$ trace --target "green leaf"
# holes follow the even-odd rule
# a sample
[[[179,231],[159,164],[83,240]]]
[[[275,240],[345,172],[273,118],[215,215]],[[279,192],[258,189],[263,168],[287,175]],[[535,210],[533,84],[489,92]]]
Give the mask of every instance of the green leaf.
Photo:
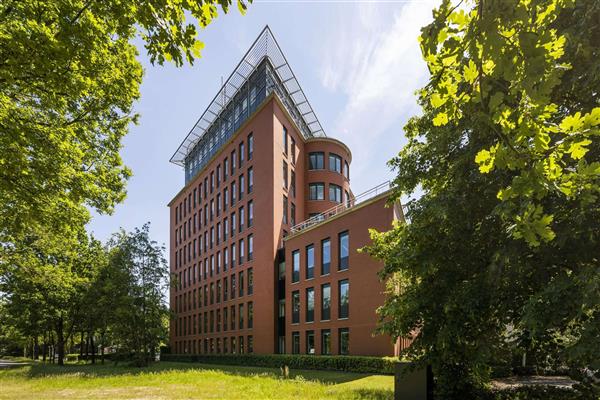
[[[473,60],[469,60],[469,63],[463,67],[463,74],[464,78],[467,82],[472,83],[475,81],[478,76],[478,72],[477,67]]]
[[[438,113],[436,117],[433,120],[433,125],[436,126],[442,126],[447,124],[448,122],[448,118],[447,114],[442,112],[443,113]]]
[[[589,149],[585,147],[592,143],[592,141],[588,139],[584,139],[577,142],[572,143],[568,151],[568,153],[570,153],[572,158],[576,160],[580,159],[585,156],[585,155],[589,150]]]
[[[430,101],[431,105],[435,108],[438,108],[444,104],[447,100],[447,98],[443,98],[437,93],[433,93],[430,99]]]
[[[581,113],[579,111],[574,115],[565,117],[559,126],[563,132],[574,132],[578,131],[583,127],[584,121],[581,117]]]

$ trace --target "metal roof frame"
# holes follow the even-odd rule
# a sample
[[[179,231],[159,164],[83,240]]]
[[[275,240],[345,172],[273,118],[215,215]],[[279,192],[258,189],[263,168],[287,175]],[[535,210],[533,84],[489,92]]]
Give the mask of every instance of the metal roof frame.
[[[301,130],[304,137],[327,137],[307,98],[279,45],[268,25],[266,25],[233,71],[175,152],[169,161],[184,167],[186,157],[220,115],[227,107],[229,103],[255,70],[266,57],[273,67],[288,95],[294,104],[309,130],[308,132]],[[202,122],[208,125],[201,126]]]

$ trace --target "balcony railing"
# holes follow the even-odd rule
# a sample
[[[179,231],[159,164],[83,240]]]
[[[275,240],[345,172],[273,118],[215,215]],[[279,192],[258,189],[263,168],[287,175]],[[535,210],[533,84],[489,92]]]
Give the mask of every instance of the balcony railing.
[[[320,214],[314,216],[296,225],[291,228],[291,235],[300,232],[318,224],[343,212],[357,206],[364,202],[390,190],[391,186],[390,181],[386,181],[358,195],[353,197],[348,201],[337,205]]]

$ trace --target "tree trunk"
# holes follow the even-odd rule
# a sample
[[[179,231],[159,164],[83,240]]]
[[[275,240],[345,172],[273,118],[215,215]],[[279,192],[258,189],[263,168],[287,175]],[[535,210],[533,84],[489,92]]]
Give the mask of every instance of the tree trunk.
[[[96,352],[94,340],[94,334],[95,333],[91,332],[90,337],[91,359],[92,364],[95,364],[95,354]]]
[[[39,360],[39,350],[38,335],[34,336],[33,351],[33,359],[35,360]]]
[[[101,334],[101,363],[104,364],[105,358],[104,359],[105,352],[104,354],[105,342],[105,334],[103,331]]]
[[[65,348],[64,331],[64,322],[62,317],[58,320],[56,329],[57,339],[57,351],[58,359],[57,361],[58,365],[63,366],[64,364],[64,352]]]

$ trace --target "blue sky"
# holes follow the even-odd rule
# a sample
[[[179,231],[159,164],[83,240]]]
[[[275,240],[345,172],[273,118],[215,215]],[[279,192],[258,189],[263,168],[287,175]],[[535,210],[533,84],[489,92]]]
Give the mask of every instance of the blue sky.
[[[431,10],[439,2],[434,0],[364,1],[285,1],[255,0],[244,17],[234,7],[228,15],[221,15],[208,27],[200,32],[200,39],[206,43],[201,58],[192,66],[176,68],[171,65],[153,67],[148,61],[144,49],[140,47],[140,57],[145,69],[140,99],[134,108],[141,116],[139,124],[132,127],[124,142],[122,157],[134,174],[128,183],[126,200],[109,216],[95,214],[88,228],[99,239],[104,240],[121,227],[129,230],[150,220],[152,238],[169,246],[169,217],[167,203],[184,185],[184,169],[169,163],[170,157],[219,89],[222,76],[225,80],[265,25],[270,26],[327,134],[348,144],[352,151],[351,184],[354,193],[358,194],[394,176],[385,163],[401,149],[405,142],[402,128],[410,116],[420,113],[413,92],[425,84],[428,76],[425,64],[421,59],[417,38],[420,27],[431,21]]]

